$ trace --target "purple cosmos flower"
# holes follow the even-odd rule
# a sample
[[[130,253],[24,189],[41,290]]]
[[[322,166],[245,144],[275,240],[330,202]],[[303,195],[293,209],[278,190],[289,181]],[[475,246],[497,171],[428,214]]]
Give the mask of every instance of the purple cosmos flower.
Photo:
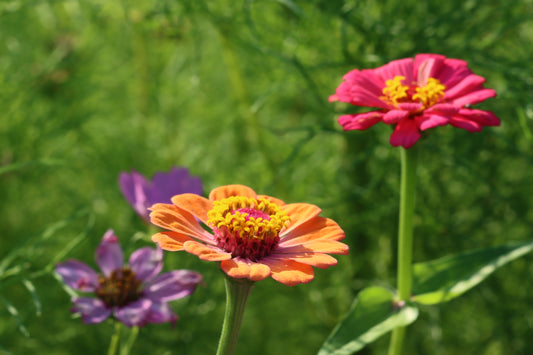
[[[177,317],[170,307],[167,302],[187,296],[193,293],[196,287],[202,280],[202,276],[198,273],[187,270],[177,270],[161,274],[163,253],[160,248],[155,249],[147,247],[140,248],[131,254],[129,261],[129,266],[124,266],[123,253],[118,240],[111,229],[105,233],[95,255],[96,262],[101,270],[101,275],[84,263],[76,260],[69,260],[56,266],[56,271],[62,278],[66,285],[78,291],[93,293],[97,297],[77,297],[73,298],[74,307],[70,311],[80,313],[85,324],[101,323],[112,314],[118,320],[128,326],[143,326],[148,323],[176,322]]]
[[[175,195],[186,193],[202,194],[202,183],[200,178],[191,176],[186,168],[173,167],[168,173],[160,172],[156,173],[151,181],[147,180],[144,176],[134,170],[130,173],[122,172],[119,177],[119,182],[120,188],[123,194],[135,210],[145,221],[149,222],[149,211],[146,209],[156,203],[170,203],[170,199]]]

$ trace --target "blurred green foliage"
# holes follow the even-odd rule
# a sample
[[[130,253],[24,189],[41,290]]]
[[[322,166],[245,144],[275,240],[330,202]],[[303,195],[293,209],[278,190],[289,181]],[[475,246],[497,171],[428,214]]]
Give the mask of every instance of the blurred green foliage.
[[[69,296],[47,270],[57,258],[77,258],[94,266],[94,251],[106,229],[113,228],[128,253],[140,245],[151,245],[149,230],[121,196],[117,182],[119,171],[135,169],[148,176],[177,164],[202,177],[206,192],[220,184],[241,183],[289,202],[316,203],[345,229],[351,255],[339,257],[339,266],[317,272],[312,283],[291,288],[270,280],[257,283],[250,297],[237,350],[237,354],[315,354],[361,288],[371,285],[392,285],[394,280],[399,168],[399,150],[387,144],[391,128],[381,124],[365,132],[342,132],[335,119],[344,112],[354,112],[354,108],[326,101],[341,81],[342,75],[353,68],[371,68],[425,51],[465,60],[499,95],[478,107],[496,112],[503,125],[474,134],[446,126],[430,131],[422,146],[415,224],[415,261],[424,261],[461,251],[531,239],[533,181],[532,157],[533,81],[533,2],[529,0],[506,1],[456,0],[445,1],[231,0],[0,0],[0,261],[16,250],[21,273],[1,279],[0,294],[19,313],[16,317],[0,303],[0,352],[62,354],[101,354],[108,346],[112,323],[88,326],[71,316]],[[476,289],[442,306],[422,308],[419,320],[407,330],[406,354],[527,354],[533,346],[533,308],[532,260],[530,255],[508,265]],[[225,304],[223,280],[214,263],[203,262],[186,253],[167,253],[165,269],[188,268],[203,272],[206,285],[189,298],[172,303],[180,318],[175,327],[165,324],[142,328],[134,349],[135,354],[212,354],[216,348]],[[387,347],[387,336],[360,352],[380,355]],[[29,335],[25,336],[17,324],[23,324]]]

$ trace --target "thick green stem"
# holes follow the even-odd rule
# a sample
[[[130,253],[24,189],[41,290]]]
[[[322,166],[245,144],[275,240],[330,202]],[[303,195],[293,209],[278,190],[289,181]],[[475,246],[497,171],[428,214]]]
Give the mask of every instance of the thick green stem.
[[[416,183],[417,149],[416,146],[409,149],[401,148],[401,179],[399,224],[398,239],[397,275],[398,293],[399,301],[408,301],[411,295],[412,275],[413,230],[413,222],[415,199]],[[400,355],[403,343],[406,327],[395,328],[392,334],[389,350],[389,355]]]
[[[226,276],[225,280],[226,292],[226,308],[223,326],[217,352],[216,355],[230,355],[234,353],[236,347],[241,324],[248,297],[253,287],[254,282],[247,279],[237,279]]]

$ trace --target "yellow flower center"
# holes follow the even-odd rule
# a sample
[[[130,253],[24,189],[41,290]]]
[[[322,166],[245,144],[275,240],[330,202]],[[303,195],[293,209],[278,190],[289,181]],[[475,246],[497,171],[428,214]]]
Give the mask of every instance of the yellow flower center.
[[[402,82],[406,78],[403,76],[396,76],[392,79],[390,79],[385,82],[386,86],[382,90],[384,96],[380,98],[393,105],[396,106],[400,103],[407,102],[418,102],[422,104],[424,109],[434,105],[444,98],[445,85],[441,84],[439,80],[434,78],[429,78],[426,85],[422,87],[414,85],[412,86],[403,85]]]
[[[413,101],[419,100],[426,108],[435,104],[444,97],[444,90],[446,89],[445,85],[441,84],[439,80],[434,78],[429,78],[426,85],[423,87],[416,87],[416,93],[412,97]]]
[[[257,199],[240,196],[233,196],[222,200],[214,201],[213,207],[208,213],[208,223],[214,230],[216,239],[219,247],[231,253],[235,257],[243,257],[255,261],[270,254],[279,241],[279,233],[287,224],[290,218],[278,205],[262,198]]]
[[[394,78],[386,81],[386,86],[382,91],[388,101],[396,105],[401,101],[403,101],[408,98],[407,91],[409,87],[404,85],[403,86],[401,82],[406,78],[403,76],[395,76]]]

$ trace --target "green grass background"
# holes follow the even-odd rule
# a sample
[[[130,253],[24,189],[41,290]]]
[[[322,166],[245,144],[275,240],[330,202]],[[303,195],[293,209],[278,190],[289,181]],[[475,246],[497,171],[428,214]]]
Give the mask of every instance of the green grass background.
[[[338,266],[317,272],[312,283],[289,288],[270,279],[255,284],[245,315],[236,354],[314,354],[365,285],[394,285],[399,176],[399,149],[388,145],[391,128],[382,124],[364,132],[342,132],[335,119],[341,114],[358,110],[343,104],[329,104],[327,100],[341,81],[342,75],[353,68],[371,68],[425,51],[465,60],[499,95],[478,106],[500,116],[503,125],[474,134],[451,127],[433,129],[422,142],[415,222],[415,262],[466,250],[531,239],[533,180],[533,122],[533,2],[529,0],[506,1],[458,0],[443,1],[237,0],[0,0],[0,270],[12,272],[0,277],[0,352],[15,354],[105,354],[113,328],[112,322],[88,326],[70,314],[70,298],[50,271],[54,262],[76,257],[94,266],[94,251],[106,229],[113,227],[127,253],[150,243],[151,229],[139,219],[118,190],[117,177],[121,171],[136,169],[147,176],[182,165],[203,179],[206,193],[216,186],[238,182],[289,202],[307,202],[319,205],[326,216],[337,221],[346,232],[351,255],[338,257]],[[527,256],[504,267],[482,284],[462,297],[437,307],[423,307],[418,321],[408,329],[405,354],[529,354],[533,345],[533,258]],[[215,263],[204,262],[186,253],[166,253],[165,269],[188,268],[202,272],[206,283],[192,297],[171,303],[181,319],[175,325],[151,325],[141,330],[133,354],[215,354],[225,303],[223,279]],[[383,354],[387,349],[388,335],[363,350],[363,354]]]

